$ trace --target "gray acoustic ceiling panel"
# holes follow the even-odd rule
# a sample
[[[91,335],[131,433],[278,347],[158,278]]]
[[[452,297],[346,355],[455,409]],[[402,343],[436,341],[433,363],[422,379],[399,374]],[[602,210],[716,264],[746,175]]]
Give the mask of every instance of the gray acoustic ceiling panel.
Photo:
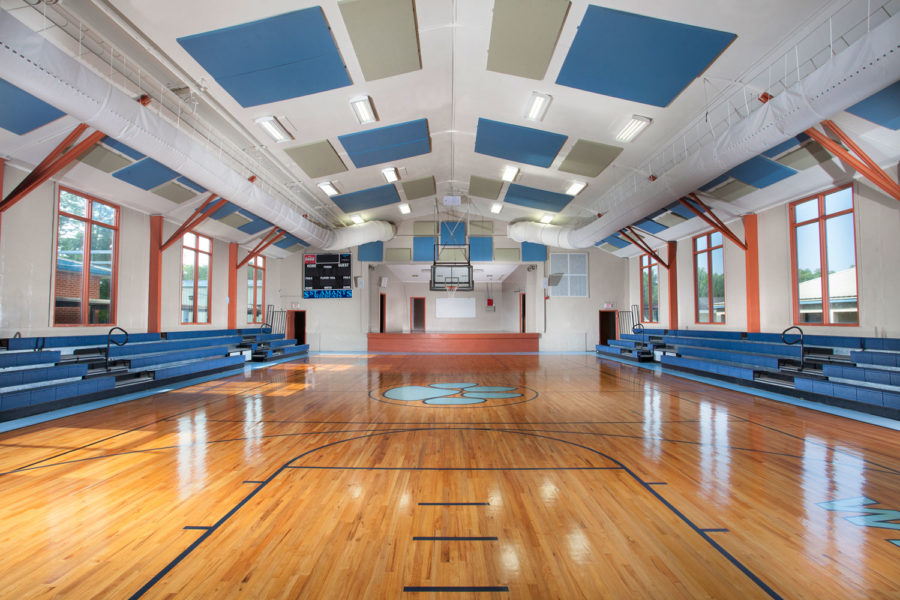
[[[731,181],[717,188],[708,194],[724,201],[733,201],[757,190],[757,188],[737,180],[731,180]]]
[[[569,0],[495,0],[494,6],[487,66],[487,70],[538,80],[544,79],[550,61],[569,8]]]
[[[831,160],[832,156],[825,148],[815,141],[811,141],[797,149],[782,156],[776,160],[778,163],[796,170],[803,170]]]
[[[401,182],[406,199],[411,200],[435,195],[436,191],[435,182],[433,175],[428,177]]]
[[[251,222],[253,220],[238,212],[234,212],[220,219],[219,218],[220,222],[237,229]]]
[[[171,201],[179,204],[184,202],[197,196],[197,192],[174,182],[167,182],[151,190],[150,191]]]
[[[601,250],[603,250],[612,253],[618,250],[618,248],[607,242],[605,242],[598,246]]]
[[[560,166],[559,170],[588,177],[596,177],[617,158],[624,148],[579,139],[574,145]]]
[[[486,178],[473,175],[470,177],[469,190],[469,195],[495,200],[499,197],[503,183],[501,180]]]
[[[347,171],[347,168],[328,140],[325,140],[285,149],[286,154],[303,169],[306,174],[312,178],[321,177]]]
[[[686,219],[674,213],[670,212],[666,212],[653,218],[652,220],[668,228],[679,224],[685,221]]]
[[[415,12],[412,0],[344,0],[338,4],[366,81],[371,81],[421,69],[421,64]]]
[[[115,152],[110,151],[100,144],[95,144],[93,147],[79,157],[80,161],[88,165],[107,173],[119,170],[133,163],[134,162]]]

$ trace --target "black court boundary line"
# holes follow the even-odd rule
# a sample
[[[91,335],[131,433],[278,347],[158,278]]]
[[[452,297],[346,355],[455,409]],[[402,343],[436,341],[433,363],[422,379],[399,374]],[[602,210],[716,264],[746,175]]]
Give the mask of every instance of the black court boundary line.
[[[231,397],[231,394],[227,394],[223,398],[206,400],[206,402],[188,409],[174,413],[165,417],[161,417],[151,422],[94,441],[30,463],[5,472],[0,472],[0,476],[6,475],[18,471],[27,469],[46,461],[61,457],[73,452],[86,449],[94,445],[108,441],[117,437],[129,434],[159,423],[193,411],[200,407],[205,407],[215,402],[221,401]],[[231,382],[225,381],[221,381],[220,383],[207,389],[214,389]],[[249,388],[251,390],[271,384],[273,382],[268,382]],[[187,388],[179,388],[179,389],[152,395],[160,395],[172,392],[179,392]]]
[[[412,540],[415,541],[498,541],[498,537],[494,536],[413,536]]]
[[[404,586],[403,591],[406,592],[509,592],[508,586]]]
[[[418,502],[417,504],[420,506],[488,506],[491,504],[488,502]]]
[[[295,465],[291,463],[311,454],[339,444],[384,435],[420,431],[432,431],[455,430],[459,428],[418,428],[398,431],[379,432],[331,442],[304,452],[286,462],[242,499],[223,516],[134,593],[130,596],[130,600],[136,600],[140,598],[178,565],[279,475]],[[584,445],[558,438],[513,430],[499,430],[483,428],[466,428],[472,431],[483,431],[514,434],[551,440],[583,449],[598,455],[616,464],[636,482],[658,500],[671,512],[702,538],[714,549],[774,600],[782,600],[781,596],[738,559],[717,542],[703,529],[699,527],[628,467],[621,462],[604,453]]]

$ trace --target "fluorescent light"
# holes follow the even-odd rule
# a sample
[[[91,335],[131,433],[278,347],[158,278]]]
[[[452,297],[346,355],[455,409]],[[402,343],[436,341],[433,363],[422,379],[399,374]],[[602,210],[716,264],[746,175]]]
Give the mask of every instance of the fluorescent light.
[[[652,119],[644,116],[637,115],[633,115],[629,122],[617,135],[615,140],[622,142],[629,142],[636,138],[644,129],[652,123]]]
[[[402,214],[407,215],[405,214],[410,214],[411,210],[410,205],[407,203],[400,203],[398,208],[401,213]]]
[[[254,120],[268,135],[273,138],[275,142],[280,143],[286,142],[292,140],[293,136],[289,133],[276,117],[272,116],[263,116]]]
[[[543,120],[552,98],[550,95],[537,92],[533,92],[531,98],[528,109],[525,115],[525,120],[535,121],[539,121]]]
[[[337,189],[331,181],[326,181],[316,184],[320,189],[330,197],[337,195],[339,193]]]
[[[355,214],[351,216],[351,218],[352,222],[358,225],[362,224],[365,222],[363,218],[359,215]]]
[[[540,220],[541,223],[545,224],[549,224],[554,219],[553,215],[548,214],[544,214]]]
[[[585,182],[575,181],[569,187],[566,192],[566,195],[575,196],[585,189],[587,184]]]
[[[350,105],[356,117],[360,124],[366,124],[375,122],[377,120],[372,107],[370,99],[368,96],[358,96],[360,97],[355,97],[350,100]]]
[[[514,181],[519,171],[517,167],[505,165],[501,176],[503,181],[511,182]]]
[[[382,173],[387,182],[392,183],[398,181],[399,179],[396,167],[388,167],[381,170]]]
[[[503,207],[502,203],[498,202],[496,202],[492,204],[490,211],[494,214],[499,214],[501,211]]]

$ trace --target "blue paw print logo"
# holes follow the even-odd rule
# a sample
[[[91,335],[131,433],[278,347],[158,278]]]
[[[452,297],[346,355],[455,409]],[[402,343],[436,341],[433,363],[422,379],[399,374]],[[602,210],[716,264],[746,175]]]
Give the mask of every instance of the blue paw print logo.
[[[452,406],[470,406],[474,405],[493,406],[516,404],[534,399],[538,395],[532,390],[519,386],[484,386],[477,383],[434,383],[427,385],[410,385],[386,388],[377,393],[370,394],[376,399],[395,404],[441,407]]]

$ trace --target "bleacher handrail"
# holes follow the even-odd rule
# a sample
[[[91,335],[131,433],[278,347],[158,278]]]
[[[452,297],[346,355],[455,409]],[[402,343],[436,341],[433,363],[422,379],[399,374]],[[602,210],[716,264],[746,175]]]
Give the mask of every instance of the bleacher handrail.
[[[645,331],[644,327],[642,323],[638,322],[632,328],[632,333],[636,334],[640,333],[641,337],[641,344],[645,346]]]
[[[127,344],[129,336],[127,331],[122,328],[117,326],[110,329],[107,335],[107,344],[105,358],[105,367],[107,371],[109,371],[110,349],[111,342],[117,346],[123,346]],[[125,340],[121,343],[113,339],[112,336],[116,330],[118,330],[125,334]]]
[[[782,342],[788,345],[796,345],[799,341],[800,347],[800,362],[799,371],[803,371],[804,363],[804,356],[805,352],[804,348],[805,344],[804,339],[804,331],[798,326],[791,326],[782,331],[781,336]],[[787,341],[786,334],[792,330],[797,330],[799,333],[799,338],[790,342]]]

